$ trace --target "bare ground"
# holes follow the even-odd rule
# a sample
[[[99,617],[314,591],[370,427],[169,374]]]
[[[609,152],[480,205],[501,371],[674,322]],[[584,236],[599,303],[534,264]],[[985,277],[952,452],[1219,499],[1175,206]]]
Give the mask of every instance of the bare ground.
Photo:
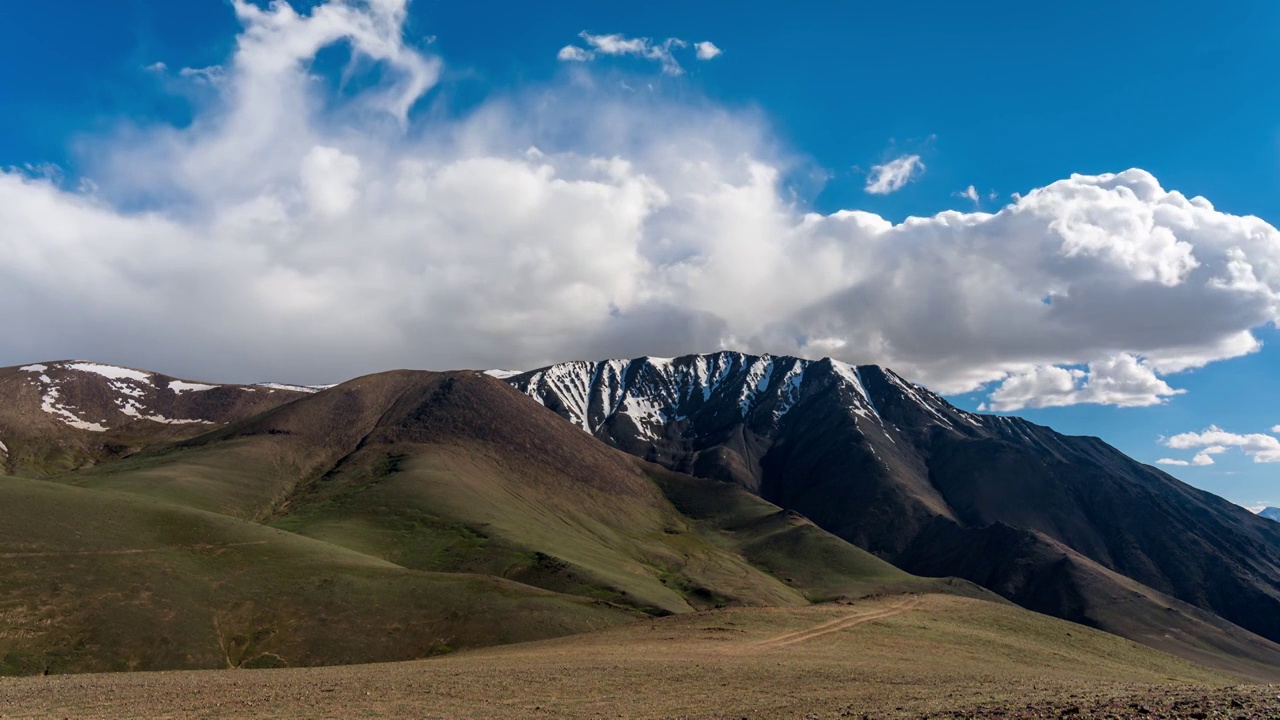
[[[971,717],[994,718],[1247,718],[1280,717],[1280,688],[1246,684],[1109,635],[998,604],[950,596],[926,595],[874,598],[848,605],[710,611],[642,622],[575,637],[461,653],[417,662],[305,669],[84,675],[0,680],[0,717],[162,718],[382,718],[830,718]]]

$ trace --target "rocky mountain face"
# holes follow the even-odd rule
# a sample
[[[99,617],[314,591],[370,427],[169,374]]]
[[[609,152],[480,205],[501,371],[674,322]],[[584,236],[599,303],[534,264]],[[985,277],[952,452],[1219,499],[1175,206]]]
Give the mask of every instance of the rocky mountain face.
[[[56,361],[0,369],[0,474],[46,475],[91,465],[105,459],[132,454],[149,445],[185,438],[246,418],[315,392],[316,388],[273,384],[253,385],[219,385],[182,380],[158,373],[82,361]]]
[[[1280,522],[1280,508],[1272,507],[1267,507],[1258,514],[1261,517]]]
[[[1122,604],[1171,597],[1212,612],[1272,640],[1280,640],[1280,526],[1133,460],[1095,437],[1069,437],[1019,418],[971,414],[882,367],[727,353],[669,358],[564,363],[504,379],[585,431],[618,448],[678,471],[735,483],[771,502],[803,514],[825,529],[916,574],[963,576],[1032,609],[1132,635]]]

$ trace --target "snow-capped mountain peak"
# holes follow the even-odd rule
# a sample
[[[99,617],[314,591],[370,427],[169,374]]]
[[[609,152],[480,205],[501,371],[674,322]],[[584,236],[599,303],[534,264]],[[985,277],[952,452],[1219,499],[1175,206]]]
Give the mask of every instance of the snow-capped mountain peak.
[[[691,418],[719,426],[739,424],[762,429],[781,423],[796,406],[815,393],[836,393],[855,421],[892,436],[896,429],[882,414],[881,405],[888,404],[900,410],[910,404],[940,427],[956,430],[962,425],[982,427],[981,417],[957,409],[932,392],[911,383],[891,371],[877,366],[855,366],[829,359],[815,360],[780,356],[723,352],[674,358],[645,358],[568,362],[503,378],[531,397],[559,413],[584,430],[594,434],[616,435],[621,422],[640,440],[679,436]]]

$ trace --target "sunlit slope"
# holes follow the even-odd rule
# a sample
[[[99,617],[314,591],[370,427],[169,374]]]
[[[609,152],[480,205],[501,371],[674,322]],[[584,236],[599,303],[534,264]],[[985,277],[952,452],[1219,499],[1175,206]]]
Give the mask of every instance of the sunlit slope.
[[[597,602],[560,595],[495,578],[412,571],[338,547],[241,520],[178,507],[136,496],[15,478],[0,478],[0,674],[33,674],[86,671],[334,664],[417,658],[461,648],[574,633],[632,619],[631,612]]]

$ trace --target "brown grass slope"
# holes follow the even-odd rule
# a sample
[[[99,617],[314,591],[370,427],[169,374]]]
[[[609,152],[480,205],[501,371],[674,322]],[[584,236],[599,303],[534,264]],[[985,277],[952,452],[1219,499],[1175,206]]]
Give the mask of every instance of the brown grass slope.
[[[110,675],[0,680],[0,703],[9,717],[164,717],[686,718],[1129,717],[1148,707],[1150,717],[1194,717],[1195,703],[1158,715],[1172,704],[1165,698],[1212,696],[1225,712],[1233,700],[1240,709],[1211,717],[1267,717],[1266,709],[1247,693],[1224,687],[1230,679],[1123,639],[1010,606],[931,594],[797,608],[736,608],[685,614],[553,640],[457,653],[420,662],[303,670]],[[1101,701],[1110,712],[1090,712]]]
[[[91,671],[325,665],[419,658],[460,648],[544,638],[630,621],[636,614],[602,603],[561,595],[494,578],[415,571],[331,545],[255,524],[130,495],[10,477],[0,479],[0,674],[50,674]]]

